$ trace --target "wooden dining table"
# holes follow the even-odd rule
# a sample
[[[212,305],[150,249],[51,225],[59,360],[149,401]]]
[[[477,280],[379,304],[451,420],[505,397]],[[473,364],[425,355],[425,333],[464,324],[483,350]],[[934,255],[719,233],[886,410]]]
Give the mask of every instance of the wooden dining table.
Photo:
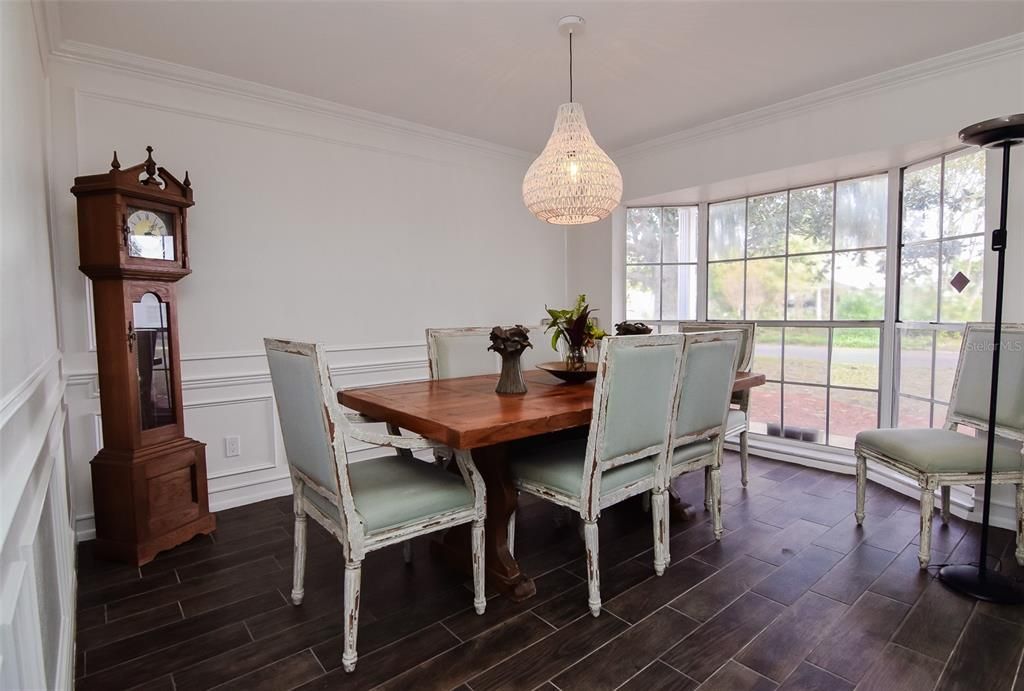
[[[593,382],[578,384],[563,383],[546,372],[535,370],[524,374],[528,387],[527,394],[499,395],[494,392],[498,375],[482,375],[339,390],[338,399],[342,405],[374,419],[393,424],[453,448],[470,451],[487,488],[487,514],[485,528],[486,566],[489,583],[504,595],[516,601],[528,599],[536,593],[533,580],[521,570],[509,548],[508,523],[517,506],[517,495],[507,462],[508,444],[533,437],[587,426],[591,420],[594,394]],[[455,565],[468,571],[471,563],[468,525],[450,529],[438,547]],[[765,383],[765,375],[749,372],[737,372],[734,392],[745,391]]]

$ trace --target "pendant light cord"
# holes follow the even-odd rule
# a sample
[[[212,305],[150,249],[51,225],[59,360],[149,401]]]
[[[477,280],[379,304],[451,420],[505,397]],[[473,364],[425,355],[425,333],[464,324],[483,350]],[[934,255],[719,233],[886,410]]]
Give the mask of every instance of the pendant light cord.
[[[573,33],[571,30],[569,33],[569,69],[570,103],[573,102],[573,56],[572,43]]]

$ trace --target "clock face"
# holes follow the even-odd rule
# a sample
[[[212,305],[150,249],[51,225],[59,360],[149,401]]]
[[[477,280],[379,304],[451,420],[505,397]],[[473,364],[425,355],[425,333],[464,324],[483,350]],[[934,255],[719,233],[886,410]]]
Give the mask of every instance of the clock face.
[[[161,211],[128,207],[128,217],[126,222],[128,229],[128,248],[130,256],[151,259],[174,260],[174,220],[171,215]]]

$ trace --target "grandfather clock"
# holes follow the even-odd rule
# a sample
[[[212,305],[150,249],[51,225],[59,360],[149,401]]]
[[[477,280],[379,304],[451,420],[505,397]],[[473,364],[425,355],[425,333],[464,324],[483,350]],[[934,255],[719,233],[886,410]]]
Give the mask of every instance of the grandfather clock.
[[[115,153],[109,173],[77,177],[71,191],[77,198],[81,271],[92,279],[103,439],[103,447],[91,462],[97,556],[142,565],[152,560],[157,553],[215,529],[215,516],[209,512],[204,444],[184,436],[175,283],[190,273],[185,211],[195,203],[187,171],[183,183],[153,161],[151,146],[146,161],[123,171]]]

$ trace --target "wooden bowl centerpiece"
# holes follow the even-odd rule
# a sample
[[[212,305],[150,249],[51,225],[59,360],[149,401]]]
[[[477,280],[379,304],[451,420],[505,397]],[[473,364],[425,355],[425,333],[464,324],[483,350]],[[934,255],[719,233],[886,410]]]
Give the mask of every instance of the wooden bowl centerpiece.
[[[537,368],[547,372],[567,383],[582,383],[594,379],[597,374],[597,363],[591,362],[586,362],[581,366],[569,366],[563,361],[549,362],[536,365]]]

